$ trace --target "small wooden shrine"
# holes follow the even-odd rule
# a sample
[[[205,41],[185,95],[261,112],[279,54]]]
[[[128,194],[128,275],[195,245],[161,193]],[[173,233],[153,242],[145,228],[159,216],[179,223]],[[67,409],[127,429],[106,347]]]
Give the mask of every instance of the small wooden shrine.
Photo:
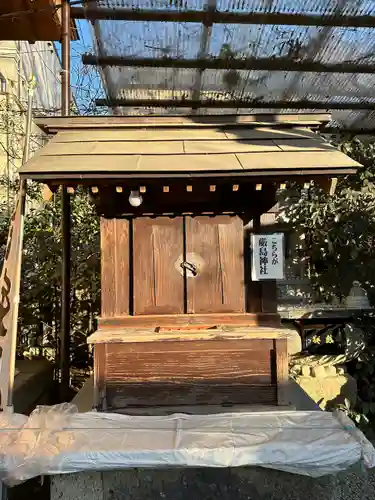
[[[275,279],[253,280],[251,236],[263,232],[260,217],[275,205],[277,191],[291,181],[328,183],[339,176],[355,172],[359,165],[318,136],[314,131],[329,115],[299,115],[156,117],[81,117],[43,118],[40,125],[53,138],[40,152],[22,167],[20,175],[46,183],[54,190],[61,186],[73,195],[76,186],[82,184],[87,187],[101,217],[101,269],[102,299],[98,330],[88,341],[94,344],[95,362],[95,404],[98,409],[110,411],[128,411],[134,407],[253,404],[282,405],[287,403],[284,387],[288,377],[287,345],[277,312],[277,287]]]

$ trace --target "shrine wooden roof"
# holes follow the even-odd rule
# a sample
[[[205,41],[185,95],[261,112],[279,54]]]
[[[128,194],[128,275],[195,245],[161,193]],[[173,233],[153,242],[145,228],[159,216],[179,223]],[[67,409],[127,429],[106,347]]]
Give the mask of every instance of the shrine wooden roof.
[[[152,177],[257,176],[293,177],[298,176],[344,175],[354,173],[360,165],[327,142],[309,127],[316,122],[310,114],[306,120],[294,120],[290,117],[273,117],[273,121],[255,121],[253,114],[236,122],[229,117],[210,118],[212,123],[198,117],[106,117],[89,120],[85,117],[56,118],[44,119],[42,126],[46,132],[55,134],[50,142],[20,169],[20,173],[30,178],[47,179],[114,177]]]

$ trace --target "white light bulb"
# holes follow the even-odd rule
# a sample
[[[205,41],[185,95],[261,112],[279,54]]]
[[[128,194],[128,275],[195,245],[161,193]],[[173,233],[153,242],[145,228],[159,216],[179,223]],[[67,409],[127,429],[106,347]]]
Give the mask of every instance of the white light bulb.
[[[134,207],[139,207],[142,203],[143,199],[138,190],[132,190],[130,193],[129,199],[129,203]]]

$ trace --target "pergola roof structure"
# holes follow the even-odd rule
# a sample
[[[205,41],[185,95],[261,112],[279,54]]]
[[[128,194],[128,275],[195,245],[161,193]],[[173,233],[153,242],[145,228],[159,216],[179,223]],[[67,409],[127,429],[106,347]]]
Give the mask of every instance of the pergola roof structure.
[[[96,40],[96,53],[83,55],[84,63],[101,67],[106,91],[105,101],[99,100],[98,105],[110,105],[116,114],[179,113],[199,109],[199,114],[212,113],[241,113],[301,110],[334,110],[332,125],[362,129],[375,128],[375,2],[367,0],[184,0],[91,0],[83,7],[72,7],[72,17],[89,19],[93,23]]]

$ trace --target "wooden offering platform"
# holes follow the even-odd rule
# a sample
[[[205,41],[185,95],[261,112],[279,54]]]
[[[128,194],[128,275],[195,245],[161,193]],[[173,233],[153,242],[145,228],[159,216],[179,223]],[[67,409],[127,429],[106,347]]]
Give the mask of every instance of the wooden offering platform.
[[[255,328],[233,327],[229,328],[224,326],[205,330],[183,330],[155,331],[155,329],[114,329],[98,331],[89,338],[89,342],[95,345],[95,365],[94,369],[95,405],[98,409],[106,411],[126,412],[132,408],[147,408],[151,406],[224,405],[269,405],[274,406],[286,404],[284,391],[288,378],[287,341],[280,328]]]

